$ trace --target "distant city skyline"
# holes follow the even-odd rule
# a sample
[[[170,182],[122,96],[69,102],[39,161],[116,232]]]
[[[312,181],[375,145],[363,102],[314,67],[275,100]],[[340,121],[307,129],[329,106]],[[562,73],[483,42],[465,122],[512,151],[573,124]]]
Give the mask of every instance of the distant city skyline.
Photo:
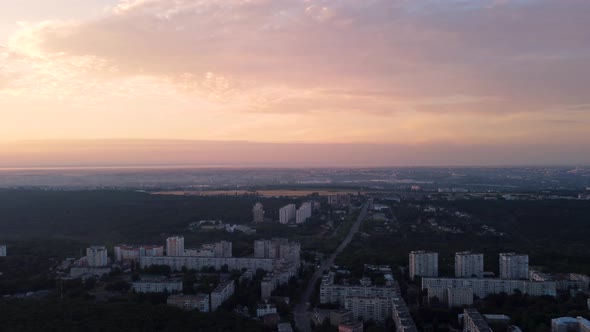
[[[273,166],[520,165],[567,165],[590,164],[590,30],[588,1],[529,0],[419,1],[393,0],[356,1],[302,0],[200,0],[24,0],[20,1],[0,0],[0,167],[102,166],[211,164]]]

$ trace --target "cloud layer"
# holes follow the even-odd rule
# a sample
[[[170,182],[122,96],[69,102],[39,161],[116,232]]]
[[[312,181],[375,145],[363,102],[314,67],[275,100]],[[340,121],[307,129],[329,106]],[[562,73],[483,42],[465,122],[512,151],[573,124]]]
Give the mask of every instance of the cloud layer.
[[[100,138],[117,137],[319,142],[379,142],[396,143],[469,142],[503,144],[518,142],[570,143],[590,141],[590,92],[590,23],[590,2],[583,0],[479,0],[473,1],[335,0],[126,0],[109,9],[105,14],[93,20],[59,20],[24,23],[0,51],[0,106],[7,115],[4,130],[10,138]],[[46,129],[26,121],[33,116],[55,126]],[[55,124],[54,115],[70,125]],[[24,128],[30,134],[20,134],[13,128]]]

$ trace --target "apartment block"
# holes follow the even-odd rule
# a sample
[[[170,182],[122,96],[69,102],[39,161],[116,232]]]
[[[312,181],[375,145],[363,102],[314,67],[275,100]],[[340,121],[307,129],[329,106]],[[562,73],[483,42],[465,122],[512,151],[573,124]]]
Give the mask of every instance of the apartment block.
[[[476,309],[472,308],[465,308],[463,316],[463,332],[493,332],[484,318]]]
[[[499,266],[500,278],[505,279],[529,279],[529,259],[528,255],[518,254],[512,252],[510,253],[501,253],[499,256]]]
[[[283,207],[279,210],[279,222],[282,224],[288,224],[296,219],[296,208],[295,204],[290,204]]]
[[[95,267],[103,267],[107,265],[108,261],[107,250],[105,246],[92,246],[86,249],[86,259],[88,266]]]
[[[409,277],[413,280],[416,276],[429,277],[438,277],[438,253],[434,252],[420,251],[412,251],[409,255]]]
[[[175,236],[171,237],[168,237],[166,241],[166,255],[169,256],[176,257],[180,256],[184,256],[185,252],[184,243],[184,237],[180,236]]]
[[[223,282],[215,288],[215,289],[211,294],[211,311],[215,311],[228,299],[234,294],[235,288],[235,284],[234,280],[228,280]]]
[[[477,253],[472,253],[468,251],[463,252],[457,252],[455,255],[455,276],[459,278],[463,277],[470,278],[474,277],[481,278],[483,277],[484,267],[484,255]]]
[[[469,288],[473,290],[473,294],[481,298],[491,294],[498,294],[503,292],[509,294],[513,294],[515,290],[534,296],[556,296],[556,283],[553,281],[540,282],[524,280],[491,279],[473,278],[425,278],[422,278],[422,289],[437,288]]]
[[[263,205],[260,203],[256,203],[253,208],[252,210],[253,218],[253,222],[256,223],[263,223],[265,219],[265,213]]]

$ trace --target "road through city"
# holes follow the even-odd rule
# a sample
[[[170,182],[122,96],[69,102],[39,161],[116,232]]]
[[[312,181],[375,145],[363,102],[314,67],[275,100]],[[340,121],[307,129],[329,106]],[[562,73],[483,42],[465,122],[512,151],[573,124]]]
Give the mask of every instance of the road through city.
[[[369,204],[367,203],[362,207],[357,219],[351,228],[345,239],[340,244],[334,252],[330,256],[328,260],[326,260],[314,274],[310,280],[302,297],[296,307],[294,316],[296,325],[300,332],[311,332],[310,314],[307,310],[311,295],[315,288],[317,281],[322,277],[323,273],[329,270],[332,265],[333,265],[338,254],[342,252],[352,240],[354,235],[359,231],[361,223],[366,217]]]

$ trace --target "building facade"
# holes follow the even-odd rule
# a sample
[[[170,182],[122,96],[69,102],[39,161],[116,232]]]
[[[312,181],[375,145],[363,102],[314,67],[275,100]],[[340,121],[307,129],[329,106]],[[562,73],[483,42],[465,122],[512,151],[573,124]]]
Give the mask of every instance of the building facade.
[[[493,332],[484,318],[476,309],[472,308],[465,308],[463,316],[463,332]]]
[[[455,276],[459,278],[470,278],[474,277],[481,278],[483,277],[484,267],[484,255],[477,253],[472,253],[468,251],[463,252],[457,252],[455,255]]]
[[[305,223],[308,219],[312,216],[313,204],[312,202],[304,202],[296,212],[296,223],[299,224]]]
[[[105,246],[92,246],[86,249],[86,258],[88,266],[95,267],[103,267],[108,265],[108,254],[107,250]]]
[[[524,294],[525,293],[534,296],[556,296],[556,283],[553,281],[540,282],[524,280],[491,279],[473,278],[430,278],[424,277],[422,280],[422,289],[437,288],[469,288],[473,290],[473,294],[481,298],[483,298],[491,294],[496,294],[503,293],[512,294],[517,290]]]
[[[215,311],[228,299],[234,294],[235,289],[235,285],[234,280],[227,280],[218,285],[215,289],[211,294],[211,311]]]
[[[519,254],[513,253],[501,253],[499,256],[499,268],[500,278],[505,279],[529,279],[529,259],[528,255]]]
[[[344,307],[352,312],[353,318],[355,320],[360,320],[367,321],[371,320],[377,322],[384,322],[387,318],[391,317],[392,311],[392,303],[390,297],[363,297],[349,296],[345,298]]]
[[[174,236],[172,237],[168,237],[166,241],[166,255],[176,257],[180,256],[184,256],[185,252],[184,243],[184,237],[180,236]]]
[[[396,327],[395,332],[417,332],[417,328],[413,320],[409,310],[404,300],[400,297],[394,297],[392,300],[392,317]]]
[[[438,299],[439,303],[445,305],[449,307],[458,307],[469,306],[473,304],[474,300],[474,296],[473,289],[469,288],[445,288],[443,287],[439,288],[433,287],[428,289],[428,295],[429,303],[432,304],[435,297]]]
[[[283,207],[279,210],[279,222],[282,224],[287,224],[294,220],[296,216],[296,207],[294,204],[290,204]]]
[[[253,222],[256,223],[263,223],[265,219],[265,214],[263,206],[261,203],[256,203],[253,208],[252,210],[253,216]]]
[[[438,277],[438,253],[434,252],[420,251],[412,251],[409,255],[409,277],[413,280],[416,276],[429,277]]]

